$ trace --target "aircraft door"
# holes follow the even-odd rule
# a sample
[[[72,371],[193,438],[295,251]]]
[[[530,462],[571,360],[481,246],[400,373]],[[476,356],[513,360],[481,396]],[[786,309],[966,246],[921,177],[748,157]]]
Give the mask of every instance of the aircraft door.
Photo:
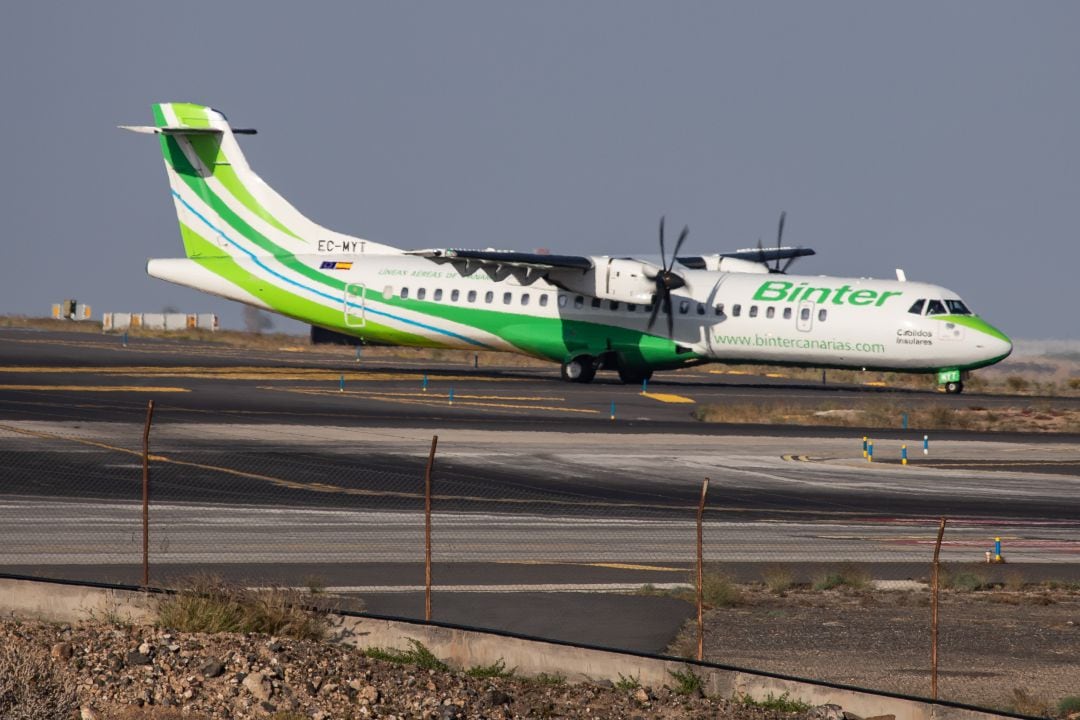
[[[345,288],[344,293],[343,308],[345,325],[349,327],[363,327],[366,322],[364,303],[364,285],[360,284],[348,284]]]
[[[804,301],[799,302],[796,321],[797,330],[804,332],[808,332],[812,330],[815,305],[814,301]]]

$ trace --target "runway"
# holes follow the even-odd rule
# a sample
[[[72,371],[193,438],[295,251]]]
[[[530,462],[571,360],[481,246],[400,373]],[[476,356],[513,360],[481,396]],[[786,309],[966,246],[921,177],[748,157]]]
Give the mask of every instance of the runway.
[[[373,360],[331,353],[248,352],[168,341],[141,341],[122,348],[115,337],[4,331],[0,333],[0,458],[4,465],[0,510],[0,571],[135,581],[140,557],[141,434],[147,399],[157,404],[151,439],[151,563],[159,579],[207,568],[249,581],[300,584],[310,577],[343,592],[361,592],[372,609],[415,607],[423,547],[422,478],[433,433],[439,436],[433,482],[433,558],[448,620],[468,621],[499,598],[536,617],[538,633],[557,631],[551,596],[602,595],[574,607],[620,612],[647,626],[648,598],[613,593],[685,583],[694,557],[694,515],[703,477],[711,479],[704,526],[706,560],[745,580],[759,580],[764,566],[786,565],[803,578],[844,561],[862,563],[881,578],[925,577],[939,517],[950,518],[942,555],[946,562],[981,563],[995,536],[1002,538],[1009,569],[1031,579],[1080,576],[1080,460],[1077,437],[934,432],[928,455],[921,455],[918,430],[877,434],[877,462],[863,460],[859,432],[835,428],[774,428],[699,424],[686,408],[734,397],[867,403],[883,393],[878,388],[817,388],[768,378],[722,377],[699,371],[652,383],[649,392],[614,384],[567,385],[551,370],[527,368],[458,368],[406,359]],[[652,625],[635,647],[644,649],[667,631]],[[907,392],[913,402],[954,402],[956,398]],[[913,449],[909,466],[898,464],[901,442]],[[1012,400],[981,396],[983,406]],[[668,623],[683,612],[666,608]]]

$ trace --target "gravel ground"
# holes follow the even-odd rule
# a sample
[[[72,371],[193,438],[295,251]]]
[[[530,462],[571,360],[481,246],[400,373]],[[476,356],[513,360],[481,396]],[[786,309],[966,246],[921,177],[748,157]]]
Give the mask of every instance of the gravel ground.
[[[721,663],[920,696],[930,696],[930,595],[928,591],[791,590],[780,596],[763,589],[744,591],[743,601],[735,607],[710,610],[705,617],[705,660]],[[943,699],[1000,709],[1017,709],[1016,689],[1053,709],[1062,697],[1080,694],[1080,592],[1059,590],[1016,591],[998,590],[973,592],[943,591],[940,607],[939,696]],[[688,624],[670,649],[671,654],[685,656],[696,643],[696,620]]]
[[[136,719],[271,718],[275,720],[370,718],[426,718],[445,720],[460,718],[719,718],[735,720],[800,720],[814,712],[784,713],[693,694],[680,695],[667,688],[617,688],[512,678],[475,678],[459,672],[429,670],[370,659],[352,649],[328,643],[250,635],[169,633],[152,627],[120,627],[104,624],[66,625],[5,621],[0,628],[0,718],[81,717],[85,720]],[[72,713],[39,709],[48,706],[34,693],[75,691]],[[38,710],[21,714],[12,705],[13,696],[24,694],[23,709],[36,700]],[[813,716],[839,718],[825,706]],[[11,667],[24,662],[22,675]]]

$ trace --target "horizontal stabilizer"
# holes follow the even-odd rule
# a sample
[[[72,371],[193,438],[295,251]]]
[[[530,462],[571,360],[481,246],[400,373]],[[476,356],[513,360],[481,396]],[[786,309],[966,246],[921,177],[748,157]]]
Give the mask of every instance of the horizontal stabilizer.
[[[119,125],[119,128],[142,134],[188,135],[219,135],[225,132],[221,129],[217,128],[196,128],[184,126],[166,126],[162,127]],[[257,134],[257,130],[250,128],[231,128],[232,134],[245,134],[252,135]]]

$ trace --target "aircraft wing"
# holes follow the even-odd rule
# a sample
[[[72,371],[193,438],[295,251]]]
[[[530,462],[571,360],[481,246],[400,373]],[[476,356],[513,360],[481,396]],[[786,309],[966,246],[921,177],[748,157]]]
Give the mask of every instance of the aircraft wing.
[[[768,248],[749,248],[719,253],[718,258],[730,258],[752,262],[763,263],[793,258],[815,255],[815,251],[809,248],[795,247]],[[687,257],[678,257],[677,262],[685,267],[692,269],[706,269],[708,260],[702,256],[689,256]],[[714,258],[718,256],[709,256]]]
[[[513,268],[546,271],[558,268],[586,271],[594,267],[593,261],[590,257],[492,250],[447,249],[412,250],[405,253],[430,258],[438,263],[463,263],[473,267],[504,268]]]

